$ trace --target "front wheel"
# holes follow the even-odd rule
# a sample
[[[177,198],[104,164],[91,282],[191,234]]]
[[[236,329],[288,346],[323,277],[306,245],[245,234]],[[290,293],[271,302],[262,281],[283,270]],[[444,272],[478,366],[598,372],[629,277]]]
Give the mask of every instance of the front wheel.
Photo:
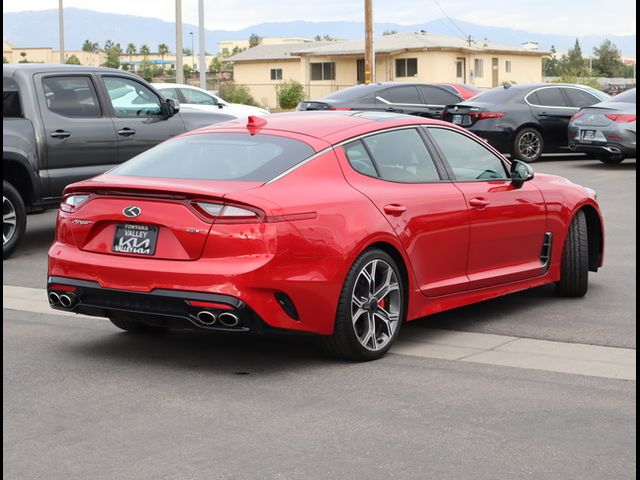
[[[3,180],[3,259],[8,258],[15,250],[24,235],[26,224],[26,213],[24,203],[20,195],[13,185]]]
[[[512,151],[512,157],[528,163],[532,163],[539,160],[543,152],[544,144],[542,136],[540,132],[533,128],[524,128],[518,132],[514,140],[514,143]]]
[[[333,335],[323,338],[323,346],[328,353],[339,358],[362,361],[378,359],[388,351],[399,333],[406,309],[403,281],[396,262],[386,253],[376,248],[363,253],[353,264],[344,282],[338,306]]]
[[[559,295],[569,297],[582,297],[587,293],[588,287],[588,272],[589,268],[588,247],[588,235],[586,218],[583,211],[579,211],[572,220],[565,243],[562,259],[560,280],[556,284],[556,290]]]

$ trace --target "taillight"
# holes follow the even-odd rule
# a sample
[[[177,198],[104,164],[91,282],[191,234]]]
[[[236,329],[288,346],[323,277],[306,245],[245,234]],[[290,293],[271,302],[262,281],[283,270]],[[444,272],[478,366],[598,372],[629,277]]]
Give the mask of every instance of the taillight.
[[[256,208],[242,205],[236,205],[213,202],[196,201],[191,204],[206,217],[212,220],[217,224],[250,223],[260,223],[264,220],[265,216],[264,212]]]
[[[481,120],[495,118],[501,118],[506,116],[506,113],[498,112],[471,112],[467,115],[473,119],[477,120]]]
[[[605,116],[611,120],[615,122],[622,123],[626,123],[635,122],[636,120],[636,115],[634,114],[606,114]]]
[[[60,205],[60,210],[68,213],[72,212],[76,210],[88,200],[90,196],[89,194],[73,194],[73,193],[64,196]]]
[[[329,107],[331,108],[327,108],[327,110],[336,111],[345,111],[352,110],[351,108],[345,107]]]
[[[583,112],[577,112],[571,117],[571,121],[575,120],[581,117],[586,113]]]

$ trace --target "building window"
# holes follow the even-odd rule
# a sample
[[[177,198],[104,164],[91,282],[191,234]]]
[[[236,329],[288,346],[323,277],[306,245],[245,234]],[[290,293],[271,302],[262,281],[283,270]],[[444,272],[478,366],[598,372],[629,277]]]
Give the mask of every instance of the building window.
[[[335,62],[323,62],[321,63],[311,63],[311,80],[335,80]]]
[[[511,73],[512,69],[512,63],[510,60],[506,60],[505,63],[505,69],[506,73]]]
[[[395,60],[396,73],[395,77],[411,77],[417,75],[417,58],[404,58],[400,59]]]
[[[474,71],[475,77],[480,78],[484,77],[483,76],[483,68],[484,64],[483,59],[476,59],[478,58],[474,59]]]
[[[456,62],[456,77],[458,78],[462,78],[463,76],[463,61],[459,60],[457,61]]]
[[[283,72],[281,68],[277,68],[275,69],[271,69],[270,72],[270,79],[273,80],[282,80],[283,78]]]

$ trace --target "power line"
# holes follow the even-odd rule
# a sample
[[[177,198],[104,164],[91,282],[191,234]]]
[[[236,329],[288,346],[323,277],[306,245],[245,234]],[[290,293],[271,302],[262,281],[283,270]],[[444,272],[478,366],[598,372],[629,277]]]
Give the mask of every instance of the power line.
[[[438,0],[434,0],[434,1],[440,10],[447,19],[462,35],[465,39],[469,36],[468,35],[458,27],[458,26],[448,15],[445,11],[440,4]]]
[[[421,0],[421,3],[428,9],[434,20],[438,22],[443,26],[450,32],[454,34],[452,35],[458,36],[458,32],[452,28],[451,27],[448,23],[443,20],[443,18],[437,15],[429,4],[425,3],[424,0]]]

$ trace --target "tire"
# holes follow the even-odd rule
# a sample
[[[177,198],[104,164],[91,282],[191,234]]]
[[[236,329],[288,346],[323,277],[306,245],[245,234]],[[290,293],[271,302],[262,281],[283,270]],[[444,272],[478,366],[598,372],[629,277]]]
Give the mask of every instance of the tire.
[[[589,256],[588,249],[588,237],[586,217],[583,211],[579,211],[572,220],[565,243],[562,259],[560,280],[556,284],[556,290],[559,295],[567,297],[582,297],[587,293],[588,287]]]
[[[536,129],[527,127],[519,131],[516,135],[513,146],[512,157],[528,163],[532,163],[539,160],[544,150],[544,142],[541,133]]]
[[[605,164],[612,165],[621,163],[624,159],[624,157],[620,156],[614,156],[603,154],[598,154],[597,157],[599,161]]]
[[[109,318],[113,325],[125,331],[132,333],[160,333],[167,330],[169,328],[149,325],[133,319],[127,315],[117,315]]]
[[[23,238],[26,227],[26,212],[24,203],[18,191],[9,183],[3,180],[3,259],[9,258]]]
[[[361,361],[368,361],[380,358],[387,352],[398,335],[406,310],[405,288],[397,263],[386,253],[377,249],[370,249],[359,256],[351,267],[344,282],[338,305],[333,334],[322,338],[322,346],[328,354],[343,359]],[[373,275],[373,282],[368,281]]]

